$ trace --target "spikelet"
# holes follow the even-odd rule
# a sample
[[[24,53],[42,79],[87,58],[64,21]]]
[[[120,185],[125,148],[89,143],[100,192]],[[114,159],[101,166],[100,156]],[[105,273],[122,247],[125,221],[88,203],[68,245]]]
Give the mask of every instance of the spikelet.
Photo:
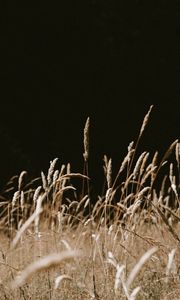
[[[176,158],[176,160],[179,166],[180,163],[180,143],[178,142],[177,141],[175,152]]]
[[[165,153],[160,164],[159,168],[166,162],[167,158],[171,155],[172,151],[174,151],[174,149],[176,146],[178,142],[178,140],[175,140],[169,147],[167,151]]]
[[[140,175],[142,175],[144,171],[147,160],[149,156],[149,152],[147,152],[143,159],[140,170]]]
[[[16,277],[14,281],[12,283],[12,288],[17,288],[21,286],[36,273],[46,270],[50,268],[58,265],[63,261],[69,259],[71,259],[80,255],[79,251],[72,250],[68,251],[67,250],[60,253],[54,253],[46,256],[34,262],[29,265],[22,271],[20,275]]]
[[[106,175],[107,171],[108,162],[108,158],[107,155],[104,155],[103,159],[104,163],[104,166],[103,167],[105,175]]]
[[[16,203],[17,200],[19,199],[20,193],[19,191],[16,191],[13,196],[12,203],[12,207],[14,207]]]
[[[174,175],[173,174],[173,163],[170,164],[169,178],[171,183],[171,187],[177,198],[178,200],[178,194],[176,186],[176,179]]]
[[[55,158],[54,160],[50,162],[50,166],[48,171],[47,180],[49,186],[52,182],[52,178],[54,171],[56,163],[58,160],[58,158]]]
[[[22,187],[23,183],[24,176],[28,173],[26,171],[22,171],[19,177],[18,184],[18,190],[20,191]]]
[[[130,144],[128,146],[128,152],[129,152],[133,149],[134,143],[134,141],[130,142]]]
[[[24,197],[24,193],[25,192],[21,191],[20,198],[20,202],[22,213],[24,210],[24,204],[25,200]]]
[[[45,175],[43,171],[41,171],[42,187],[43,185],[44,190],[48,189],[47,188],[47,183]]]
[[[152,168],[151,179],[151,185],[152,185],[154,180],[156,176],[154,171],[157,169],[158,155],[158,151],[156,151],[153,157],[152,162],[152,166],[154,166],[153,170]]]
[[[33,197],[33,203],[36,204],[36,202],[40,194],[40,192],[42,188],[42,186],[38,186],[35,191]]]
[[[107,180],[107,182],[108,190],[111,186],[112,182],[112,159],[110,158],[108,162],[107,169],[107,178],[106,176]]]
[[[158,151],[156,151],[153,157],[152,161],[152,165],[155,166],[157,165]]]
[[[166,277],[167,275],[165,282],[166,280],[166,284],[168,281],[168,277],[170,273],[170,271],[175,274],[176,274],[176,267],[174,259],[175,254],[176,250],[177,249],[172,249],[172,250],[168,255],[168,262],[166,268]]]
[[[130,149],[132,150],[128,151],[128,153],[124,159],[122,163],[118,173],[120,174],[125,168],[129,162],[134,152],[134,149]]]
[[[135,150],[133,148],[134,143],[133,141],[129,144],[128,148],[128,152],[123,161],[119,169],[113,184],[113,188],[114,188],[119,176],[123,171],[129,163],[133,155]]]
[[[64,173],[64,169],[65,171],[66,165],[64,163],[61,167],[61,168],[59,176],[62,176]]]
[[[143,161],[145,156],[146,156],[146,152],[143,152],[140,156],[136,163],[133,173],[133,180],[136,179],[137,175],[138,175]]]
[[[85,124],[84,133],[84,151],[83,155],[85,162],[87,162],[89,157],[89,132],[90,122],[90,118],[88,117]]]
[[[59,288],[60,287],[60,283],[63,282],[61,281],[65,279],[72,280],[72,277],[69,276],[65,274],[64,275],[60,275],[56,277],[54,287],[55,290]]]
[[[68,242],[66,240],[62,239],[61,242],[65,247],[67,251],[68,250],[71,251],[72,249]]]
[[[126,283],[127,290],[129,290],[130,286],[134,280],[136,276],[142,267],[145,263],[158,249],[157,247],[152,247],[154,248],[149,249],[140,259],[136,265],[134,267],[128,277]]]
[[[66,168],[67,170],[66,174],[70,174],[71,172],[71,167],[70,163],[68,163]]]
[[[122,280],[121,275],[125,267],[126,266],[122,265],[120,267],[119,263],[116,267],[116,273],[114,287],[115,294],[117,294],[117,291],[119,287]]]
[[[39,210],[34,212],[27,220],[18,231],[15,237],[12,242],[12,248],[15,248],[22,235],[25,231],[30,225],[39,215],[42,211],[42,209]]]
[[[34,218],[35,230],[36,234],[38,234],[39,230],[39,218],[40,214],[43,210],[42,208],[42,204],[46,197],[47,197],[46,193],[42,194],[44,195],[39,195],[39,196],[36,202],[36,211],[35,209],[36,215],[37,213],[35,220]]]
[[[55,171],[53,175],[53,184],[55,184],[55,183],[58,178],[59,174],[59,170],[55,170]]]
[[[145,115],[142,126],[141,125],[140,136],[141,136],[145,129],[148,123],[151,111],[152,111],[153,105],[151,105],[149,110],[147,114]]]
[[[142,186],[146,181],[151,174],[152,177],[152,175],[157,168],[157,166],[152,167],[152,163],[150,167],[144,175],[141,181]],[[154,179],[151,179],[151,183],[152,181]]]

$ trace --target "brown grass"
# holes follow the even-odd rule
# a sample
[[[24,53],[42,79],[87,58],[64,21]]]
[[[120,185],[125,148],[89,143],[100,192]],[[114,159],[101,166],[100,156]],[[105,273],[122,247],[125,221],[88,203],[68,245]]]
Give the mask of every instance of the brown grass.
[[[137,145],[148,123],[152,106],[144,119],[137,142],[129,145],[127,154],[114,178],[112,170],[112,159],[104,156],[104,172],[107,188],[103,195],[99,196],[94,204],[87,189],[87,194],[77,192],[76,187],[71,183],[74,177],[84,183],[89,181],[88,173],[89,141],[89,117],[87,120],[84,132],[84,153],[85,173],[72,172],[70,164],[61,166],[60,170],[56,169],[57,158],[52,161],[48,171],[41,173],[41,177],[27,184],[26,182],[28,175],[24,170],[18,178],[16,187],[13,181],[7,184],[7,193],[2,194],[1,213],[0,279],[0,299],[26,299],[101,299],[106,300],[115,299],[143,299],[169,299],[174,300],[179,298],[180,228],[179,183],[179,144],[177,140],[171,144],[160,162],[158,162],[158,151],[154,154],[144,151],[135,162],[134,155],[138,150]],[[160,170],[162,174],[165,160],[169,167],[169,173],[165,172],[158,188],[157,181]],[[171,161],[174,156],[176,161]]]

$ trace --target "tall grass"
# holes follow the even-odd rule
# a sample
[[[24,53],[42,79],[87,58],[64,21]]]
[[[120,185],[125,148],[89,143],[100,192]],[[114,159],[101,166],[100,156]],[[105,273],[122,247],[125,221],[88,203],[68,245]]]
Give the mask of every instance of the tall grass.
[[[0,291],[0,299],[129,299],[178,299],[179,289],[179,282],[180,238],[179,231],[180,209],[179,201],[180,173],[180,144],[177,140],[173,142],[159,160],[158,150],[154,153],[143,151],[135,161],[138,153],[138,145],[150,119],[152,105],[144,118],[137,140],[130,143],[127,149],[127,154],[120,164],[117,174],[113,177],[112,162],[113,158],[109,158],[105,155],[102,162],[106,184],[104,194],[97,197],[96,201],[92,201],[90,193],[89,162],[89,141],[90,119],[87,119],[84,130],[84,173],[71,171],[70,164],[61,166],[57,169],[58,157],[51,161],[47,172],[41,171],[40,177],[28,182],[28,175],[26,171],[22,171],[18,178],[9,181],[2,195],[0,225],[1,230],[0,263],[1,272]],[[83,185],[80,193],[72,182],[74,177]],[[164,169],[164,178],[161,177]]]

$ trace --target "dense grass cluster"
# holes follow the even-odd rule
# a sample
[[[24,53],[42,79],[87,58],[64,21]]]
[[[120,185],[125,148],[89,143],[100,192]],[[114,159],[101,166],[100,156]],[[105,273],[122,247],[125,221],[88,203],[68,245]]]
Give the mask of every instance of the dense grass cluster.
[[[158,151],[153,154],[143,151],[135,162],[139,142],[148,123],[152,108],[151,106],[143,121],[137,141],[129,144],[126,155],[120,166],[115,178],[112,178],[112,159],[105,156],[103,165],[106,187],[104,194],[98,196],[95,203],[91,200],[88,169],[89,159],[89,133],[90,121],[88,117],[84,130],[84,174],[72,172],[70,164],[62,165],[60,169],[56,169],[58,158],[50,162],[50,166],[47,172],[42,172],[40,177],[27,182],[27,174],[24,170],[18,177],[11,178],[1,196],[1,217],[0,222],[1,234],[0,257],[0,299],[84,299],[101,299],[105,300],[118,299],[178,299],[179,289],[180,237],[179,233],[180,209],[179,201],[180,173],[180,144],[177,139],[169,147],[163,157],[159,159]],[[82,183],[81,191],[77,190],[75,184],[76,180]],[[166,172],[159,183],[159,173],[165,168]]]

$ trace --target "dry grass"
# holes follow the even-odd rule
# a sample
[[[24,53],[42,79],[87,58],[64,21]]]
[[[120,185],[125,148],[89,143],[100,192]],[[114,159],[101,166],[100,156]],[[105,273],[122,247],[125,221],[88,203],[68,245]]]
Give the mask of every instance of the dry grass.
[[[138,153],[138,144],[148,123],[152,107],[149,111],[143,121],[137,141],[129,144],[126,156],[119,168],[117,175],[113,179],[112,164],[112,159],[104,156],[104,171],[106,186],[105,194],[98,197],[96,203],[92,203],[89,188],[88,166],[89,162],[89,132],[90,122],[88,117],[84,132],[84,174],[71,172],[71,165],[62,165],[59,171],[56,167],[58,161],[57,157],[51,162],[47,175],[43,171],[40,177],[27,183],[28,173],[22,171],[15,185],[14,179],[8,183],[5,191],[2,195],[0,228],[1,232],[0,259],[0,299],[53,299],[101,299],[105,300],[116,299],[143,299],[179,299],[180,225],[179,188],[180,184],[179,165],[180,161],[179,144],[177,140],[171,144],[161,160],[158,159],[158,151],[154,154],[145,151],[134,161]],[[71,182],[74,177],[82,182],[82,189],[80,193]],[[158,182],[160,171],[162,180]],[[162,179],[162,173],[165,165],[164,176]]]

